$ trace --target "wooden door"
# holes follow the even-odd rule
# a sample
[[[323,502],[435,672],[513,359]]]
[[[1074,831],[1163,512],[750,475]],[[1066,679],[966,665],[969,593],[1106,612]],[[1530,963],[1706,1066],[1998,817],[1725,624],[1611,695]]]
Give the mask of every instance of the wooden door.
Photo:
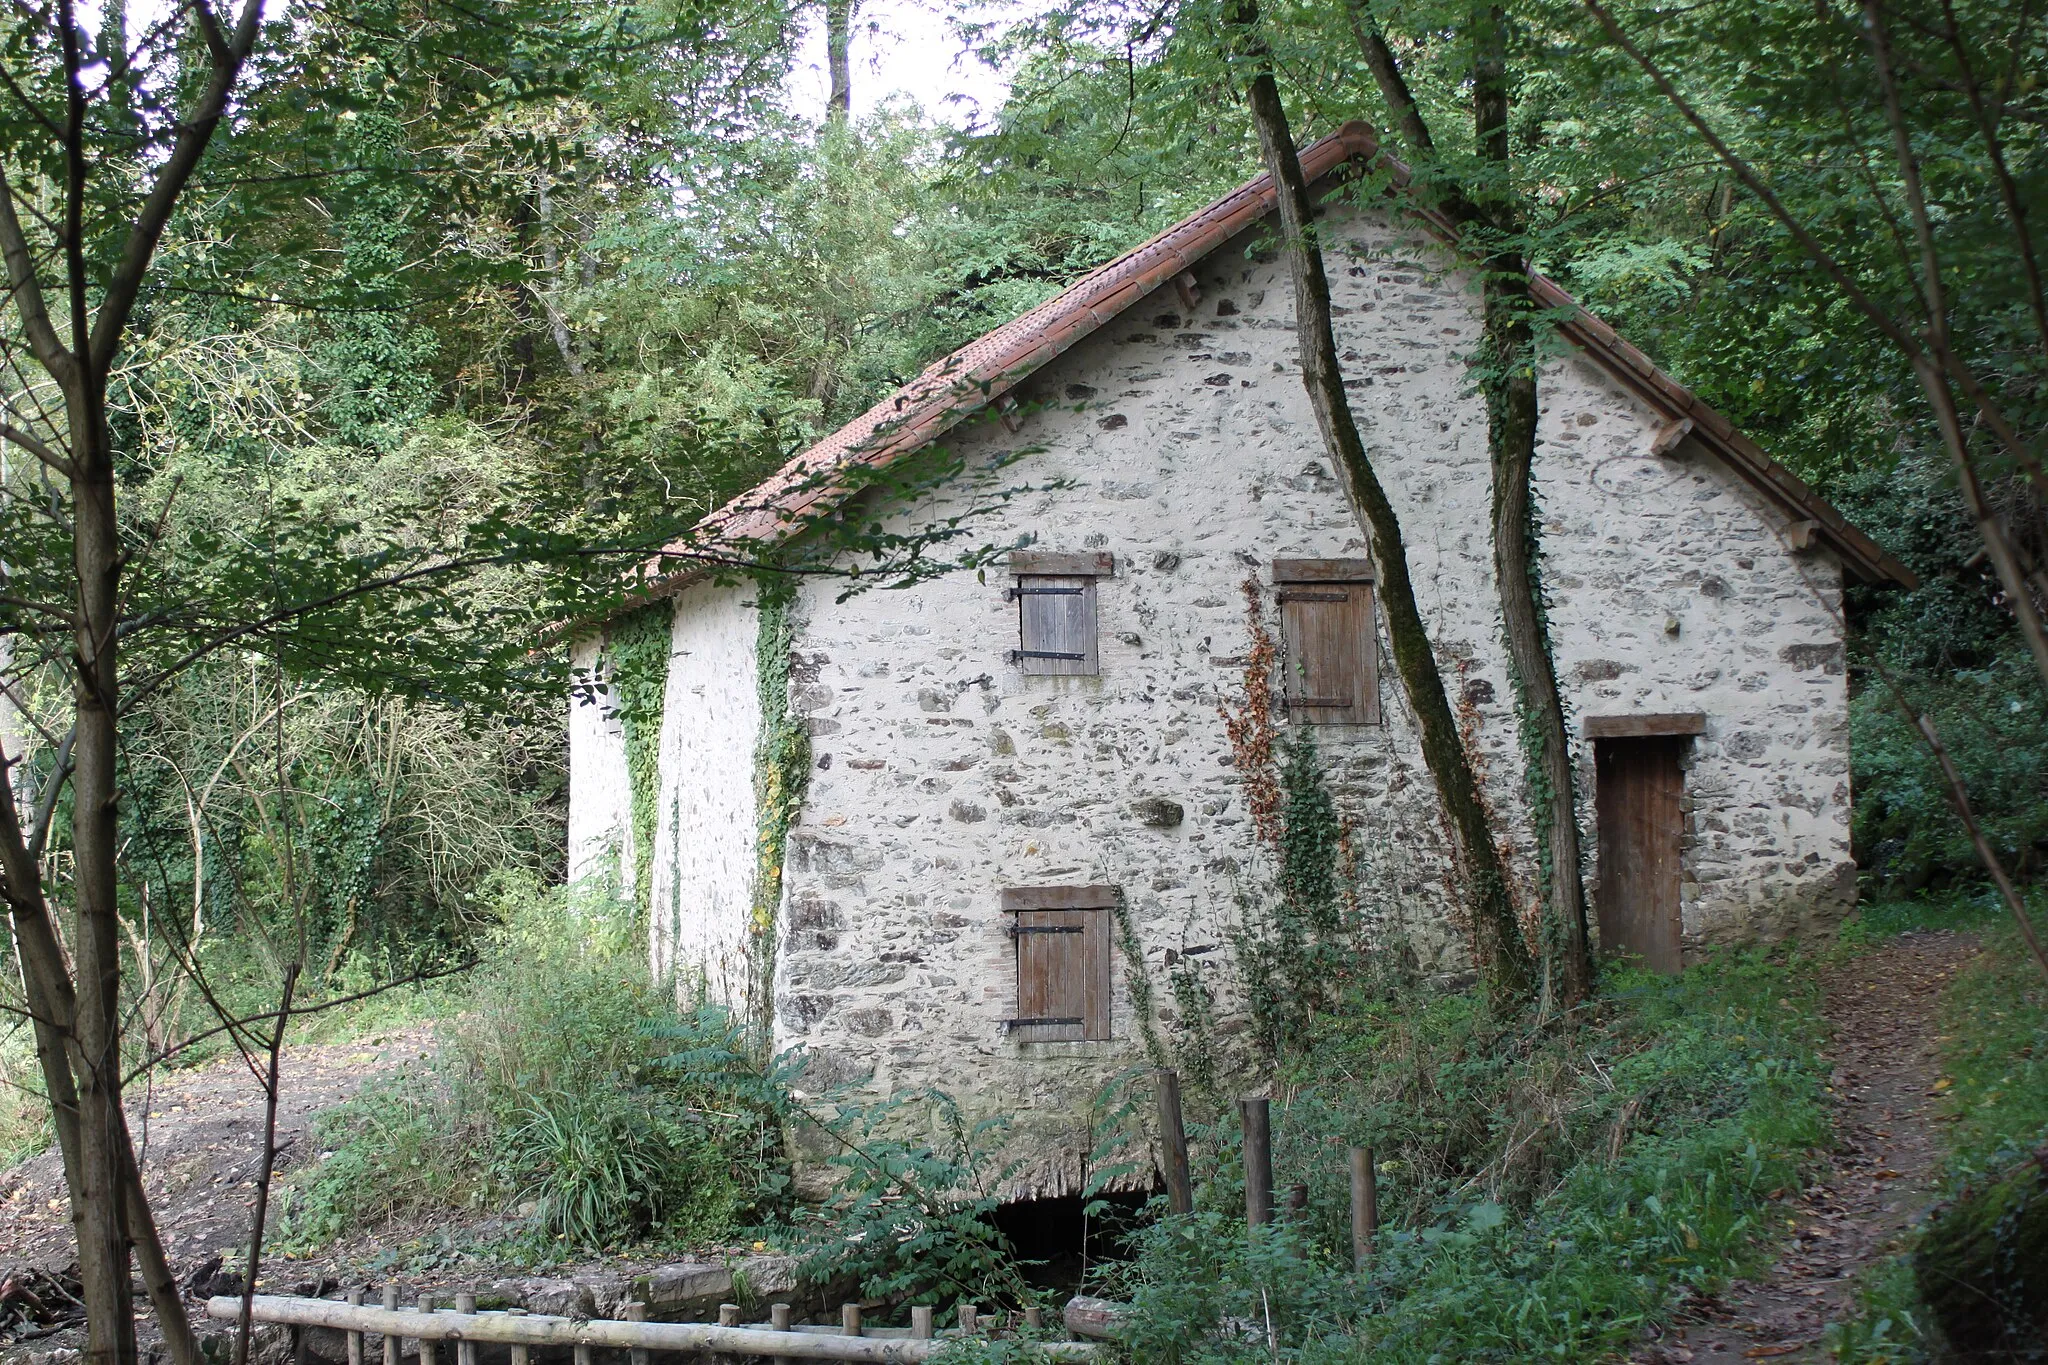
[[[1672,974],[1681,969],[1680,868],[1683,774],[1680,763],[1688,737],[1666,735],[1596,740],[1599,891],[1596,901],[1602,952],[1636,957],[1653,970]]]

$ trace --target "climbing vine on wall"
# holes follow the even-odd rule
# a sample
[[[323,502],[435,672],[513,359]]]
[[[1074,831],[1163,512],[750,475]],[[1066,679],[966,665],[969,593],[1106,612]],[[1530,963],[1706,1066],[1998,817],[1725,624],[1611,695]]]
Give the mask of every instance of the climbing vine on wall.
[[[672,608],[665,599],[623,616],[612,622],[605,648],[610,667],[609,690],[623,731],[629,787],[633,864],[631,894],[644,913],[651,906],[651,873],[659,791],[659,745],[671,648]]]
[[[1273,716],[1272,678],[1278,657],[1277,646],[1265,623],[1262,584],[1255,573],[1243,582],[1250,647],[1243,659],[1244,702],[1237,707],[1219,707],[1233,752],[1233,760],[1258,840],[1270,847],[1277,847],[1280,834],[1280,793],[1274,763],[1277,730]]]
[[[1278,841],[1279,870],[1273,898],[1251,907],[1234,935],[1234,945],[1256,1034],[1263,1049],[1272,1056],[1306,1040],[1317,1011],[1325,1009],[1349,973],[1353,924],[1347,915],[1339,878],[1346,859],[1346,833],[1327,785],[1312,730],[1302,726],[1285,739],[1278,784],[1281,798]]]
[[[756,869],[753,880],[750,931],[754,976],[749,1013],[765,1025],[771,1005],[776,913],[780,902],[787,838],[800,810],[810,777],[811,751],[809,732],[791,710],[789,693],[795,583],[784,578],[762,582],[758,598],[757,685],[761,723],[753,767],[758,825]]]
[[[1327,1003],[1346,975],[1356,928],[1355,865],[1346,828],[1327,785],[1311,727],[1300,726],[1283,738],[1274,718],[1273,676],[1281,653],[1266,621],[1262,584],[1254,574],[1243,582],[1249,647],[1244,659],[1244,701],[1221,709],[1236,771],[1257,840],[1276,856],[1279,872],[1270,897],[1244,896],[1241,922],[1231,935],[1237,965],[1260,1046],[1270,1056],[1303,1038],[1317,1011]],[[1207,991],[1186,960],[1188,980],[1175,979],[1176,996],[1191,1037],[1207,1029]]]

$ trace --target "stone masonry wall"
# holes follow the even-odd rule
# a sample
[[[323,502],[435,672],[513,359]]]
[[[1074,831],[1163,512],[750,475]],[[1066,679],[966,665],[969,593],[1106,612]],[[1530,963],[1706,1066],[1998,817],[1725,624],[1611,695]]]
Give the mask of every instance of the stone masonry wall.
[[[998,1023],[1014,1011],[1013,951],[998,904],[1003,886],[1108,882],[1124,887],[1163,1029],[1174,1025],[1165,968],[1192,956],[1228,997],[1227,928],[1272,872],[1253,839],[1218,709],[1240,696],[1247,579],[1268,595],[1273,557],[1362,555],[1366,549],[1324,455],[1295,367],[1291,293],[1283,267],[1231,245],[1198,270],[1203,297],[1191,315],[1164,290],[1033,378],[1021,432],[977,421],[948,438],[972,457],[1036,448],[1001,480],[1072,486],[1018,499],[982,526],[992,542],[1028,534],[1041,550],[1110,550],[1117,570],[1099,585],[1100,677],[1026,678],[1004,656],[1018,641],[1004,574],[953,575],[909,592],[872,591],[834,605],[838,584],[810,584],[798,604],[795,702],[813,731],[816,771],[789,853],[777,970],[778,1043],[810,1050],[815,1083],[859,1082],[876,1095],[935,1084],[980,1112],[1020,1116],[1021,1193],[1078,1189],[1090,1096],[1106,1078],[1142,1057],[1120,962],[1110,1043],[1016,1043]],[[1850,904],[1846,702],[1834,561],[1786,550],[1780,515],[1704,451],[1650,456],[1653,417],[1587,360],[1565,354],[1546,367],[1538,475],[1557,656],[1574,734],[1586,715],[1703,710],[1708,730],[1692,747],[1683,914],[1689,944],[1830,925]],[[1420,603],[1454,694],[1467,708],[1497,810],[1521,811],[1519,761],[1491,569],[1484,404],[1468,390],[1463,357],[1480,336],[1475,295],[1432,243],[1375,216],[1335,209],[1326,228],[1346,381],[1368,444],[1402,518]],[[1383,727],[1320,727],[1317,737],[1341,808],[1355,820],[1368,910],[1382,932],[1404,931],[1428,969],[1452,977],[1468,968],[1463,935],[1446,910],[1447,865],[1429,780],[1383,640]],[[1502,830],[1528,895],[1530,831],[1519,819]],[[1159,796],[1185,809],[1177,827],[1144,823],[1133,804]],[[903,520],[947,513],[964,494],[941,492]],[[1591,744],[1578,754],[1590,832]]]

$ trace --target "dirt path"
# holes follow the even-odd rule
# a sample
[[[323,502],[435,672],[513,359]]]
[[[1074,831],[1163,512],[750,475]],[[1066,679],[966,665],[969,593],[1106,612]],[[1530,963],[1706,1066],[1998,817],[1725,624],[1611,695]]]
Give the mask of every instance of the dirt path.
[[[1726,1365],[1762,1359],[1804,1363],[1832,1360],[1823,1342],[1826,1325],[1853,1312],[1853,1278],[1861,1268],[1896,1250],[1901,1235],[1930,1203],[1939,1154],[1932,1109],[1939,1072],[1936,1020],[1940,990],[1978,949],[1974,937],[1943,932],[1907,934],[1828,971],[1825,1010],[1835,1032],[1831,1046],[1837,1151],[1814,1185],[1777,1206],[1797,1231],[1766,1277],[1756,1282],[1739,1281],[1719,1300],[1701,1302],[1649,1359],[1705,1365]]]
[[[141,1150],[144,1179],[174,1271],[183,1274],[215,1252],[244,1240],[262,1136],[263,1090],[253,1073],[236,1058],[185,1071],[170,1072],[150,1086],[139,1082],[129,1091],[131,1129]],[[280,1170],[307,1160],[313,1116],[353,1094],[367,1078],[421,1059],[429,1049],[427,1030],[418,1027],[346,1044],[293,1046],[284,1053],[279,1120]],[[55,1148],[0,1174],[0,1276],[11,1270],[57,1271],[76,1261],[60,1164]]]

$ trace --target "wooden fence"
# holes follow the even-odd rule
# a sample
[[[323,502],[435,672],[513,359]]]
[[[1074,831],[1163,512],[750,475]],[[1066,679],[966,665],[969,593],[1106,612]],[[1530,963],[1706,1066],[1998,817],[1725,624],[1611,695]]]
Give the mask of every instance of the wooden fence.
[[[365,1335],[381,1335],[384,1365],[399,1365],[405,1340],[419,1342],[419,1365],[474,1365],[476,1344],[509,1345],[513,1365],[529,1365],[532,1348],[573,1348],[577,1365],[590,1365],[593,1349],[629,1350],[634,1365],[646,1365],[646,1354],[656,1351],[723,1354],[798,1360],[873,1362],[877,1365],[913,1365],[930,1360],[977,1327],[973,1307],[962,1306],[963,1328],[934,1332],[930,1307],[914,1308],[911,1329],[863,1328],[857,1305],[847,1305],[837,1328],[794,1324],[789,1304],[774,1304],[769,1324],[740,1325],[738,1305],[721,1305],[719,1324],[645,1322],[644,1305],[630,1304],[626,1320],[581,1319],[525,1313],[521,1310],[475,1311],[472,1297],[460,1296],[457,1309],[439,1309],[424,1295],[416,1308],[397,1307],[395,1290],[387,1290],[384,1307],[362,1305],[360,1290],[349,1295],[350,1302],[260,1294],[253,1299],[252,1320],[257,1323],[336,1330],[345,1334],[348,1365],[365,1365]],[[1088,1342],[1044,1342],[1039,1348],[1057,1365],[1090,1365],[1100,1348]],[[242,1301],[233,1295],[210,1298],[206,1311],[212,1319],[237,1320]],[[443,1342],[455,1343],[455,1360],[436,1363],[436,1347]]]

